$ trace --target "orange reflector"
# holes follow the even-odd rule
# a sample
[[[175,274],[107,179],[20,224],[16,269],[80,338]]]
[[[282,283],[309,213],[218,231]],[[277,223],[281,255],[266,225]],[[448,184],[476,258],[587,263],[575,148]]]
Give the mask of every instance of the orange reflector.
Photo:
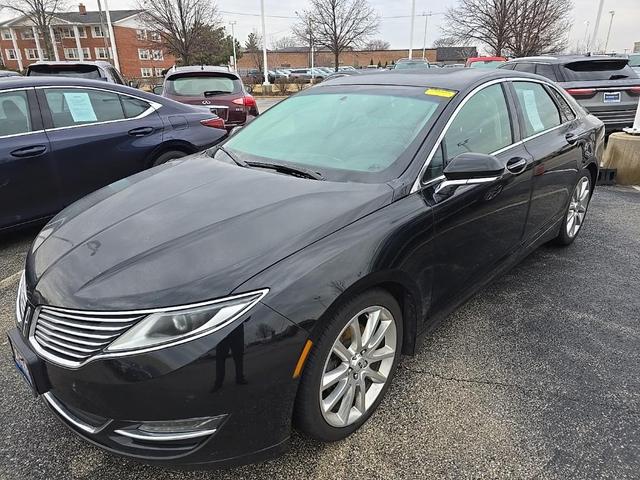
[[[301,374],[306,360],[313,344],[311,340],[307,340],[303,348],[299,358],[294,369],[293,378],[298,378]]]

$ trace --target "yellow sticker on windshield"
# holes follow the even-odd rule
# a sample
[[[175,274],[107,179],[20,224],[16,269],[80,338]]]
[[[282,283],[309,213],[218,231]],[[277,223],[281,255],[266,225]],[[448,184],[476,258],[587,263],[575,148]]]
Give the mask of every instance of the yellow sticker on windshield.
[[[456,93],[457,92],[449,90],[443,89],[434,88],[430,88],[425,91],[426,96],[427,95],[439,96],[442,97],[449,98],[453,97]]]

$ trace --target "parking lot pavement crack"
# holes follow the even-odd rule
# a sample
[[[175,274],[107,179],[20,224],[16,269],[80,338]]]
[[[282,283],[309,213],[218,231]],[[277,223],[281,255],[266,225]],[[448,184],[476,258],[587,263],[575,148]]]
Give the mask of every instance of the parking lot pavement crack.
[[[605,402],[589,401],[582,398],[578,398],[544,389],[532,389],[516,384],[496,381],[487,379],[465,378],[461,378],[453,376],[448,376],[435,372],[406,367],[400,364],[399,368],[411,373],[426,375],[439,380],[464,384],[468,384],[485,385],[518,390],[528,397],[540,397],[545,396],[552,397],[582,405],[589,405],[608,408],[617,413],[627,415],[640,416],[640,411],[637,411],[625,405],[616,404]]]

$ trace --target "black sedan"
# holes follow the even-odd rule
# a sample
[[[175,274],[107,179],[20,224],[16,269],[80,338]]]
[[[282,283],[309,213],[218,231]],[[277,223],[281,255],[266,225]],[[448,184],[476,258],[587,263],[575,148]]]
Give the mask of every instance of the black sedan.
[[[0,231],[49,218],[71,203],[91,192],[149,167],[205,149],[220,141],[226,134],[223,120],[209,112],[124,86],[100,81],[71,78],[36,77],[4,78],[0,84]]]
[[[29,252],[17,299],[17,326],[9,335],[16,364],[32,388],[72,431],[105,449],[149,462],[190,465],[256,461],[285,449],[293,427],[321,441],[341,440],[359,428],[378,407],[393,377],[401,354],[413,354],[418,336],[431,329],[479,287],[545,242],[572,244],[584,222],[603,146],[603,125],[554,84],[538,76],[505,71],[431,69],[427,72],[342,77],[308,90],[277,105],[209,152],[163,165],[104,188],[64,210],[43,229]]]

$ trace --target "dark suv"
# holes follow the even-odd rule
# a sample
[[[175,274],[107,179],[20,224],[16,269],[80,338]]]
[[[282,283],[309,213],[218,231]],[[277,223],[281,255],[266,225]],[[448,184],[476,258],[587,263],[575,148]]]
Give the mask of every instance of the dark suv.
[[[26,76],[58,76],[98,80],[102,80],[111,83],[126,85],[125,80],[115,67],[108,62],[104,61],[39,61],[28,66],[26,72]]]
[[[166,73],[163,86],[154,88],[154,92],[163,96],[179,102],[202,107],[224,119],[226,127],[231,128],[244,124],[258,115],[256,100],[247,92],[240,77],[224,67],[202,66],[174,67]]]
[[[517,58],[509,61],[499,68],[538,74],[556,82],[575,98],[581,106],[604,122],[607,133],[621,130],[632,125],[640,96],[640,77],[628,64],[628,58],[604,56],[570,55],[565,56],[544,56]]]

